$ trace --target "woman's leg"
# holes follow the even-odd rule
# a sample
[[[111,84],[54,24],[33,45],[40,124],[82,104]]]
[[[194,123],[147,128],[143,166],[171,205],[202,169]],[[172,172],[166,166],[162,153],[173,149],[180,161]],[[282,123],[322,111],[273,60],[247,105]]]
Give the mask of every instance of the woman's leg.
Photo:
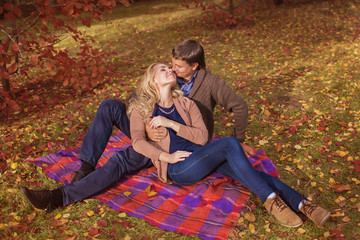
[[[194,152],[184,161],[173,164],[169,164],[168,169],[169,176],[176,182],[183,185],[189,185],[199,181],[210,174],[212,172],[217,170],[223,163],[228,162],[234,172],[234,179],[243,185],[247,187],[264,201],[274,190],[263,179],[253,167],[247,158],[241,146],[236,138],[231,137],[227,137],[206,145]]]
[[[274,216],[283,226],[292,227],[298,227],[303,223],[300,217],[295,214],[282,200],[278,195],[270,197],[275,191],[253,167],[247,158],[240,144],[236,138],[232,137],[227,137],[206,145],[193,153],[184,161],[168,165],[168,173],[171,179],[180,184],[185,185],[192,184],[202,179],[215,170],[224,170],[224,163],[227,163],[228,168],[232,171],[230,175],[238,182],[247,187],[264,201],[264,205],[268,212]]]
[[[263,180],[267,182],[267,184],[271,186],[274,191],[279,193],[279,194],[284,201],[289,206],[295,211],[299,212],[299,208],[298,207],[300,202],[303,200],[303,196],[298,192],[278,179],[278,178],[272,176],[268,174],[255,169],[254,169],[257,173]],[[237,176],[228,162],[226,162],[220,166],[217,170],[217,172],[219,172],[227,176],[229,176],[236,180]],[[267,199],[261,199],[263,202]]]

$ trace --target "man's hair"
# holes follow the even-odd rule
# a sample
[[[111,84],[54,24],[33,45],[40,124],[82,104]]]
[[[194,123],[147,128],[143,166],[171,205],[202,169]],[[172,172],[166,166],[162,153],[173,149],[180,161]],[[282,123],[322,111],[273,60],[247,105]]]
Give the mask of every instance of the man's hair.
[[[187,63],[191,65],[195,63],[199,63],[199,68],[206,68],[205,57],[204,50],[200,43],[194,40],[190,39],[186,39],[175,46],[172,51],[172,55],[175,59],[179,59],[187,62]]]

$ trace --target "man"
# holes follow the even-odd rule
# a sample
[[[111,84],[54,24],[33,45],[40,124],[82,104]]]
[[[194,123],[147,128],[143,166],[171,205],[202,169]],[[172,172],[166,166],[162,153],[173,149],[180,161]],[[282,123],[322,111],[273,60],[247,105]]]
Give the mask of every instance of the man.
[[[119,182],[122,177],[128,174],[132,174],[140,170],[152,166],[151,160],[134,151],[132,146],[123,151],[119,151],[114,154],[103,167],[94,170],[98,160],[103,152],[110,137],[114,125],[130,138],[129,121],[127,117],[125,104],[115,100],[105,100],[100,105],[98,109],[94,120],[88,132],[83,141],[78,159],[82,160],[82,165],[75,175],[71,183],[51,191],[47,190],[34,191],[23,187],[21,189],[23,193],[32,205],[37,208],[42,209],[51,210],[60,206],[65,206],[100,193]],[[210,141],[214,128],[214,121],[213,112],[214,108],[217,104],[222,106],[229,111],[234,112],[235,120],[235,135],[241,144],[245,139],[245,132],[247,123],[248,109],[246,104],[241,97],[234,92],[225,82],[215,75],[206,70],[204,51],[200,43],[190,39],[187,39],[175,46],[172,52],[173,71],[177,74],[179,86],[183,90],[184,94],[196,102],[201,112],[208,130]],[[152,129],[148,126],[147,133],[149,138],[155,141],[161,139],[164,135],[165,129]],[[242,144],[246,153],[252,155],[251,149],[245,145]]]

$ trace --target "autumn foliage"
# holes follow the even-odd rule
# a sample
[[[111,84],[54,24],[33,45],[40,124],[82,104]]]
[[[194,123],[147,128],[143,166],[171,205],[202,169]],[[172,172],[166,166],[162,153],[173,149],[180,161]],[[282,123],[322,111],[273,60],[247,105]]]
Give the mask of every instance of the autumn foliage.
[[[212,1],[196,0],[183,0],[183,5],[188,8],[201,8],[204,14],[204,19],[211,24],[214,24],[220,27],[234,27],[238,25],[242,20],[249,18],[249,12],[252,12],[254,8],[255,0],[244,1],[230,0],[216,1],[210,0]]]
[[[79,26],[91,27],[92,20],[104,20],[104,15],[110,13],[117,4],[117,0],[4,0],[0,10],[0,75],[2,87],[0,91],[0,109],[19,111],[19,106],[11,89],[25,82],[38,82],[55,81],[65,87],[71,87],[83,90],[90,89],[105,78],[109,78],[114,70],[107,60],[110,53],[97,50],[93,39],[77,28]],[[73,49],[61,48],[57,45],[66,38],[72,38],[76,44]],[[129,0],[119,0],[123,5],[129,5]]]

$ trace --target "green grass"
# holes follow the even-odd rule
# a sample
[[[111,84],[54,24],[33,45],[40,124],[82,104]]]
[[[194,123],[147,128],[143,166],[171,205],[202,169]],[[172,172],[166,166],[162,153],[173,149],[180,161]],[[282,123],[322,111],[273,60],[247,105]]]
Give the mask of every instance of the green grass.
[[[249,205],[255,204],[256,223],[251,223],[241,217],[230,235],[231,239],[245,238],[260,239],[324,239],[338,229],[346,239],[360,237],[359,189],[360,174],[354,170],[354,161],[360,158],[359,138],[360,124],[359,96],[360,86],[359,38],[351,42],[358,26],[356,17],[360,16],[358,3],[339,1],[318,1],[297,3],[289,0],[282,6],[258,10],[251,14],[251,19],[232,29],[219,29],[201,21],[201,10],[182,8],[178,1],[138,1],[129,8],[117,7],[107,22],[96,23],[90,28],[82,29],[95,38],[98,49],[117,51],[117,55],[109,59],[117,68],[122,77],[100,85],[95,89],[79,96],[68,89],[45,89],[39,82],[27,95],[33,95],[21,103],[23,112],[0,121],[0,131],[1,151],[5,153],[6,168],[0,172],[0,204],[1,208],[0,225],[0,237],[7,239],[83,239],[98,220],[106,220],[108,224],[96,238],[108,239],[114,236],[118,239],[195,239],[199,238],[161,230],[140,219],[124,216],[95,200],[87,200],[49,214],[38,212],[33,216],[33,209],[24,201],[17,186],[26,185],[38,188],[59,186],[40,169],[23,162],[23,159],[38,157],[80,143],[95,114],[97,106],[103,99],[112,98],[124,99],[135,86],[145,68],[152,62],[170,62],[171,48],[185,38],[193,38],[201,42],[205,49],[208,68],[228,82],[245,99],[249,107],[249,120],[246,143],[258,149],[264,149],[277,166],[281,179],[333,212],[333,216],[323,229],[318,228],[308,221],[301,227],[304,231],[285,228],[275,223],[272,217],[268,215],[257,198],[251,194]],[[215,135],[226,136],[233,134],[233,117],[221,108],[217,108]],[[331,186],[335,183],[350,186],[351,191],[335,192]],[[74,44],[70,40],[61,43],[59,47],[73,48]],[[119,222],[131,222],[131,227],[122,227]],[[251,233],[249,229],[250,224],[254,224],[255,232]],[[45,108],[41,101],[47,102],[49,106]],[[86,215],[89,210],[95,213],[91,216]],[[124,81],[128,87],[118,84]]]

